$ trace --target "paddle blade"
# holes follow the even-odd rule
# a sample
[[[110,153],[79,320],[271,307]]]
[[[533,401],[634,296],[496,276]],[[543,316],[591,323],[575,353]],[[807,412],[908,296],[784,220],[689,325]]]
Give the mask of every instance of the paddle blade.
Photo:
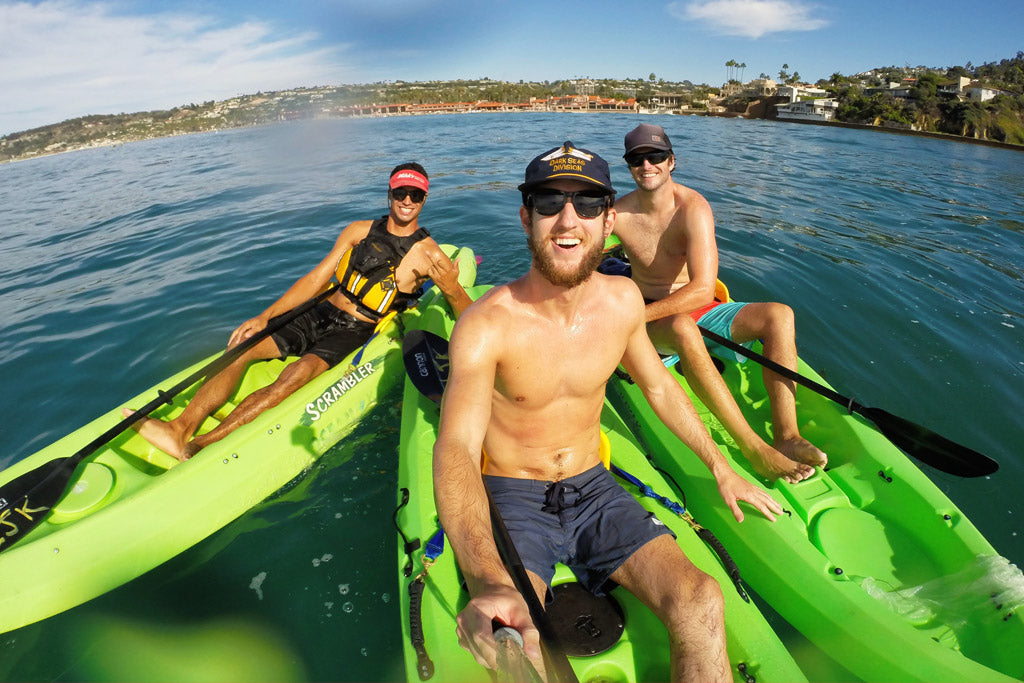
[[[407,374],[418,391],[434,401],[440,401],[447,378],[449,364],[447,352],[447,341],[437,335],[421,330],[409,330],[404,336],[402,346],[403,360]]]
[[[922,426],[878,408],[859,406],[855,406],[854,410],[874,422],[882,433],[895,445],[909,455],[939,470],[966,478],[983,476],[995,473],[998,469],[998,463],[987,456],[965,446],[956,443]]]
[[[64,495],[74,470],[68,463],[68,458],[61,458],[49,462],[16,478],[0,486],[0,553],[22,538],[43,521],[50,509],[58,503]]]

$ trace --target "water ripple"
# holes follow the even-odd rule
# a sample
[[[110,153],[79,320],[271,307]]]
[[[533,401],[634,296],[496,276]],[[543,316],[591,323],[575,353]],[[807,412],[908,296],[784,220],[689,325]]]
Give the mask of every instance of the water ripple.
[[[471,245],[483,259],[478,280],[492,284],[520,276],[530,265],[518,212],[524,166],[533,156],[568,139],[607,158],[620,197],[634,187],[621,155],[623,135],[640,121],[658,122],[671,134],[677,154],[676,180],[706,195],[715,213],[722,275],[737,299],[785,301],[796,310],[800,353],[846,393],[947,434],[1000,460],[1003,469],[990,483],[942,482],[1005,554],[1024,562],[1024,537],[1012,537],[1005,510],[1024,516],[1014,482],[1024,477],[1017,416],[1024,412],[1024,170],[1019,152],[863,131],[714,118],[623,115],[512,114],[315,121],[159,140],[0,165],[0,368],[4,421],[0,426],[0,467],[19,459],[194,361],[222,349],[232,328],[263,309],[327,253],[344,224],[386,213],[385,176],[396,163],[417,159],[429,169],[432,190],[421,221],[439,241]],[[363,432],[324,458],[324,468],[196,551],[204,561],[243,529],[274,533],[264,514],[279,522],[330,511],[329,529],[342,500],[376,514],[391,505],[399,409],[396,395]],[[245,552],[232,570],[244,589],[269,563]],[[325,552],[318,532],[294,557]],[[281,531],[276,543],[301,545],[306,537]],[[363,467],[333,480],[330,470]],[[318,599],[307,616],[320,616],[324,602]],[[350,632],[366,627],[362,614]],[[337,678],[328,667],[319,678]]]

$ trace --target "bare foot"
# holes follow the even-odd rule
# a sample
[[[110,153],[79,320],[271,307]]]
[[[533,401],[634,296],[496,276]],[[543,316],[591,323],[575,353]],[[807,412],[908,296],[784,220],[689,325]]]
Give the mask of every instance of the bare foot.
[[[789,439],[780,439],[775,441],[774,445],[777,450],[794,461],[802,463],[814,467],[824,467],[827,462],[827,455],[808,441],[802,437],[797,436]]]
[[[131,425],[145,440],[158,449],[174,457],[180,461],[185,461],[193,455],[187,451],[183,436],[170,424],[161,420],[147,417],[143,417]],[[123,417],[129,417],[135,414],[134,410],[125,407],[122,411]]]
[[[781,479],[792,484],[808,478],[814,474],[814,467],[809,464],[796,461],[762,441],[751,450],[741,449],[748,460],[758,474],[771,480]]]

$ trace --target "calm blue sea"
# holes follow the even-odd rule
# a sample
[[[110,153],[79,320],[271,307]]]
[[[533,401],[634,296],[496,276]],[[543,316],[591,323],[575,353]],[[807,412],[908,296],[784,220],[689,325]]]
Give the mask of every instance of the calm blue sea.
[[[7,466],[223,345],[234,326],[264,308],[324,255],[345,223],[386,212],[385,178],[396,163],[418,159],[431,174],[432,189],[422,221],[440,241],[471,245],[482,258],[479,282],[499,282],[520,275],[528,264],[515,187],[533,155],[569,139],[610,159],[620,193],[632,188],[621,154],[622,136],[640,121],[657,122],[668,130],[679,156],[676,179],[704,193],[715,211],[723,277],[739,300],[779,300],[796,309],[799,352],[842,393],[933,428],[1000,461],[995,476],[968,480],[925,469],[1007,558],[1024,565],[1024,427],[1024,153],[875,132],[746,120],[613,114],[482,114],[471,115],[305,122],[136,143],[0,165],[0,466]],[[328,453],[312,472],[205,542],[126,586],[62,615],[0,637],[0,680],[180,680],[197,674],[219,679],[395,680],[402,677],[392,528],[400,395],[397,391],[352,437]]]

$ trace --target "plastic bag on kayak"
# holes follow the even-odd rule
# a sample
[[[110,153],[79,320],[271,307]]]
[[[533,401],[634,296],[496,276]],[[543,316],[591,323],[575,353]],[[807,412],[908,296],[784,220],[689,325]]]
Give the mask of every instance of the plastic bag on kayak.
[[[958,573],[937,578],[920,585],[894,591],[887,590],[884,583],[869,577],[860,584],[874,598],[885,603],[895,612],[916,624],[924,624],[935,620],[953,627],[975,620],[995,617],[1003,620],[1024,607],[1024,574],[1006,558],[996,555],[980,556],[970,565]]]

